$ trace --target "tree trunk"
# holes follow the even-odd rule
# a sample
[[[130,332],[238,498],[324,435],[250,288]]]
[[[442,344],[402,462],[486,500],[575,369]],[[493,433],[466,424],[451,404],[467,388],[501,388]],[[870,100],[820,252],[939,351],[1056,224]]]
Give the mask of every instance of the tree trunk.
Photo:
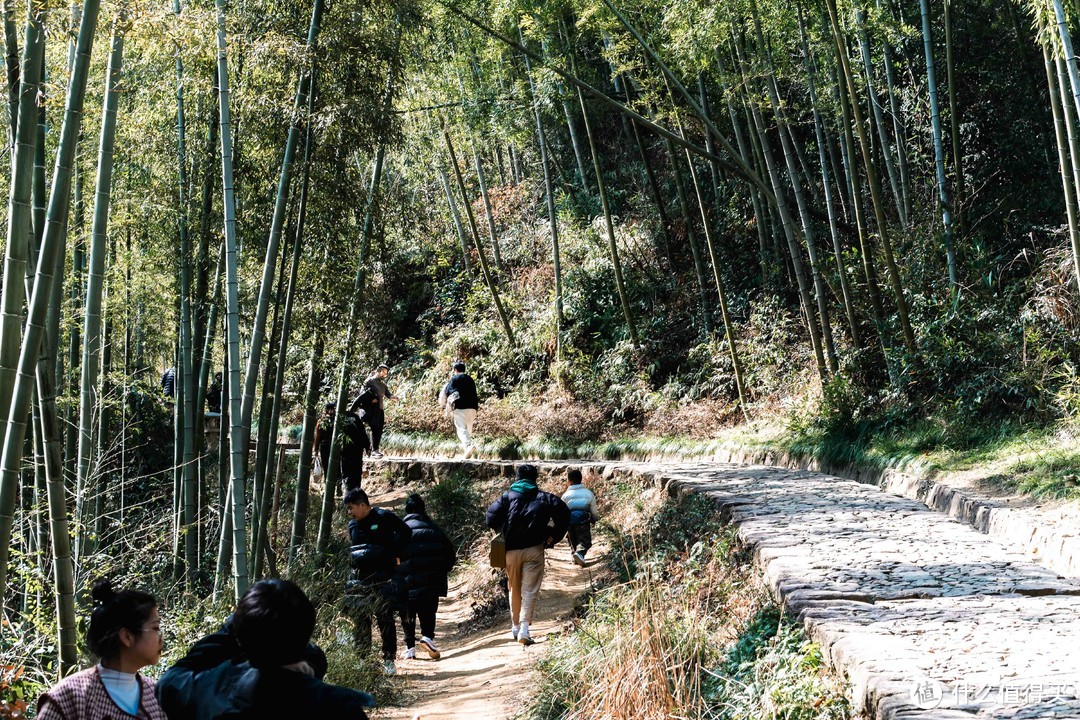
[[[614,272],[616,287],[630,339],[635,348],[639,348],[639,338],[627,295],[623,278],[622,267],[619,256],[615,233],[612,221],[598,153],[582,91],[578,87],[577,92],[586,131],[595,176],[608,238],[609,252]]]
[[[346,334],[337,390],[336,409],[332,433],[331,448],[325,473],[324,495],[316,548],[320,557],[325,555],[331,534],[335,492],[339,475],[342,424],[346,405],[346,394],[351,366],[350,360],[353,337],[357,327],[362,309],[370,240],[373,232],[374,216],[379,197],[379,189],[383,167],[385,149],[381,144],[376,153],[361,232],[361,244],[353,288],[353,294]],[[387,85],[386,109],[389,110],[392,73]],[[456,159],[452,159],[456,170]]]
[[[923,42],[927,68],[927,80],[931,111],[931,118],[939,207],[942,214],[943,230],[951,299],[955,309],[959,300],[959,296],[955,252],[953,246],[951,208],[948,192],[945,169],[945,156],[943,147],[940,115],[935,74],[931,27],[929,0],[920,0],[920,5],[922,18]]]
[[[246,551],[245,494],[245,464],[247,452],[247,438],[243,424],[242,401],[240,377],[238,271],[236,235],[235,231],[236,215],[232,166],[232,150],[229,82],[225,17],[225,0],[216,0],[217,14],[217,64],[218,68],[221,151],[222,157],[224,226],[226,249],[226,315],[228,346],[230,438],[230,488],[233,564],[234,594],[237,602],[248,587],[248,572]],[[218,589],[215,582],[215,596]]]
[[[561,360],[563,356],[563,344],[562,340],[564,320],[562,275],[561,270],[561,254],[559,245],[558,220],[553,195],[554,191],[551,174],[551,159],[549,155],[544,128],[539,110],[535,84],[533,80],[530,59],[526,55],[525,60],[526,75],[530,90],[532,111],[536,127],[545,185],[545,199],[548,212],[549,228],[551,241],[555,291],[554,295],[556,328],[556,359]],[[446,140],[452,157],[453,152],[448,134]],[[520,41],[524,45],[524,39],[519,26],[518,33]],[[506,332],[510,333],[508,324]],[[477,237],[478,248],[480,239]]]
[[[952,0],[944,0],[944,16],[947,78],[952,147],[952,158],[955,176],[955,190],[953,198],[953,208],[959,229],[962,235],[965,225],[965,218],[962,207],[965,196],[965,176],[963,168],[963,157],[959,126],[959,117],[956,100],[954,73],[951,8]],[[1011,10],[1012,4],[1006,3]],[[1026,43],[1022,47],[1028,47]]]
[[[466,274],[471,274],[470,262],[468,256],[468,250],[467,241],[455,201],[448,180],[445,169],[440,165],[438,170],[443,188],[447,198],[451,214],[460,243],[462,252],[463,268]]]
[[[491,241],[493,257],[496,268],[500,273],[504,271],[499,242],[486,182],[482,161],[479,152],[474,149],[473,154],[474,165],[477,172],[478,183],[484,207]]]
[[[443,133],[452,165],[462,198],[470,228],[478,255],[482,273],[492,295],[494,304],[508,339],[509,344],[513,347],[516,343],[508,318],[501,302],[497,288],[491,275],[481,243],[475,219],[456,157],[449,133],[444,129]],[[327,476],[332,468],[326,468]],[[373,183],[373,188],[377,187],[377,183]],[[335,419],[335,428],[338,423]],[[381,163],[379,165],[381,172]],[[322,533],[320,529],[320,538]]]
[[[1077,188],[1080,188],[1080,134],[1078,134],[1076,117],[1077,105],[1070,106],[1068,93],[1064,85],[1066,72],[1064,59],[1058,57],[1056,64],[1058,92],[1068,145],[1068,158],[1072,167],[1062,166],[1062,179],[1065,186],[1067,215],[1068,215],[1070,194],[1067,186],[1071,185],[1074,198]],[[1080,233],[1074,233],[1070,222],[1070,236],[1073,253],[1074,267],[1077,276],[1078,286],[1080,288]],[[1059,161],[1063,163],[1065,159],[1059,148]],[[1074,205],[1074,222],[1076,222],[1076,209]]]
[[[18,90],[19,98],[9,193],[7,239],[0,304],[0,398],[11,398],[19,356],[25,294],[25,279],[29,262],[32,212],[31,201],[38,113],[37,102],[44,55],[44,32],[43,27],[46,3],[29,4],[25,29],[21,79]],[[13,422],[19,419],[25,426],[25,420],[8,415],[8,407],[0,407],[0,417]]]
[[[42,353],[36,371],[36,384],[39,403],[39,418],[43,444],[44,465],[52,543],[54,587],[57,624],[57,642],[60,665],[58,674],[63,678],[78,668],[78,636],[74,594],[74,572],[70,544],[62,451],[62,434],[55,401],[55,366],[54,359],[59,343],[59,310],[63,295],[63,282],[54,282]],[[57,276],[62,278],[64,266],[64,255],[62,247],[55,266]]]
[[[245,448],[250,435],[251,419],[254,406],[256,385],[262,358],[265,328],[282,230],[284,224],[296,146],[300,138],[299,122],[310,86],[311,72],[308,66],[301,71],[293,107],[292,119],[288,132],[264,263],[263,271],[253,325],[245,379],[241,423]],[[312,57],[316,46],[324,4],[324,0],[314,0],[307,39],[305,57]],[[246,463],[246,451],[243,458]]]
[[[304,406],[305,410],[301,438],[293,521],[289,557],[290,566],[295,562],[301,547],[305,543],[310,489],[310,485],[315,427],[318,421],[319,387],[322,380],[320,369],[324,345],[321,334],[316,333],[312,351]]]
[[[882,158],[893,195],[901,224],[907,228],[908,222],[903,191],[898,180],[892,157],[884,116],[875,86],[871,61],[868,33],[865,26],[865,12],[861,9],[856,9],[856,19],[860,35],[860,48],[868,101],[879,138]],[[857,101],[853,96],[852,103],[856,105]]]
[[[785,112],[782,108],[771,56],[761,30],[756,1],[752,0],[751,5],[756,38],[764,56],[766,76],[764,80],[767,92],[778,127],[787,171],[795,196],[807,249],[814,288],[823,345],[830,370],[834,373],[838,371],[839,365],[833,341],[825,287],[820,270],[809,207],[803,191],[800,175],[794,159],[793,142],[786,131],[790,126]],[[808,319],[814,315],[808,312]]]
[[[850,100],[850,109],[858,137],[875,213],[875,217],[885,257],[889,280],[897,307],[901,328],[907,349],[913,360],[917,360],[918,352],[913,331],[910,324],[907,305],[897,267],[894,258],[881,196],[881,189],[871,155],[871,151],[858,103],[858,97],[848,60],[842,34],[840,29],[835,0],[826,0],[832,33],[840,64],[840,68]]]
[[[45,231],[25,329],[11,403],[10,421],[6,424],[2,459],[0,463],[0,598],[5,594],[14,504],[22,455],[22,442],[26,431],[25,422],[31,401],[46,313],[51,300],[56,261],[64,241],[62,231],[65,226],[69,200],[71,172],[81,120],[89,62],[98,15],[99,0],[85,0],[77,41],[77,48],[67,95],[64,118],[59,140]]]
[[[90,492],[95,400],[98,378],[101,344],[102,298],[103,292],[114,157],[117,106],[119,100],[125,26],[122,16],[115,23],[112,35],[110,59],[106,83],[98,159],[98,167],[92,228],[83,333],[84,341],[80,389],[80,410],[75,521],[80,532],[76,537],[76,557],[81,558],[95,543],[89,533],[84,502]]]
[[[801,5],[798,9],[799,34],[815,130],[815,136],[818,147],[823,193],[826,204],[834,256],[845,314],[848,322],[853,348],[858,351],[861,345],[855,313],[847,281],[837,220],[833,204],[826,149],[827,141],[823,122],[820,114],[816,91],[815,75],[806,37]]]
[[[787,244],[789,257],[793,268],[812,346],[819,375],[823,380],[828,375],[821,339],[814,311],[814,304],[810,294],[810,288],[791,216],[787,208],[783,185],[773,157],[773,150],[760,111],[749,97],[747,101],[752,115],[765,164],[773,185],[773,192]],[[741,50],[736,39],[735,46],[743,78],[747,75]]]

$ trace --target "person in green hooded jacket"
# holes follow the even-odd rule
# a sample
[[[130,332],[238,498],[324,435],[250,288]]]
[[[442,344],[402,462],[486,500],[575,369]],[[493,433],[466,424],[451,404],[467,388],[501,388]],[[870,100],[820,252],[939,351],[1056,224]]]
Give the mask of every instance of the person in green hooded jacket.
[[[544,575],[545,549],[552,548],[565,536],[570,521],[570,512],[566,504],[556,495],[540,490],[537,485],[538,470],[534,465],[522,464],[517,467],[517,479],[506,492],[488,508],[486,516],[487,527],[503,534],[506,545],[506,571],[508,582],[512,624],[511,632],[514,640],[524,645],[531,645],[534,641],[530,633],[536,602]]]

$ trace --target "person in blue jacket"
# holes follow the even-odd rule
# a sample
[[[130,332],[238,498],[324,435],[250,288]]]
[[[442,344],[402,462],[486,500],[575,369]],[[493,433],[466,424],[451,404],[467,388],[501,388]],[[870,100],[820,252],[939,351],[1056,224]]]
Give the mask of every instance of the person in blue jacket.
[[[295,718],[316,717],[327,720],[361,720],[367,717],[365,710],[375,705],[369,694],[323,682],[328,663],[322,649],[308,643],[315,628],[316,612],[309,599],[298,586],[287,580],[263,580],[250,587],[240,600],[235,612],[220,630],[198,641],[183,658],[163,674],[156,686],[157,699],[170,720],[266,720],[270,718]]]

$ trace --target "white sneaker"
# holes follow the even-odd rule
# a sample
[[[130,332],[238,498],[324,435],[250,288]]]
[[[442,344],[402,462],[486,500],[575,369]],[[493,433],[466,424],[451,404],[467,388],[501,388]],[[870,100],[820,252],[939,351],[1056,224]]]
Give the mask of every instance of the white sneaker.
[[[511,633],[512,639],[516,641],[518,639],[519,631],[519,625],[512,625]]]
[[[394,675],[396,672],[396,668],[395,664],[393,660],[385,660],[383,664],[384,668],[385,675]]]
[[[424,648],[432,659],[438,659],[441,657],[441,653],[432,639],[426,637],[422,637],[419,642]]]
[[[572,555],[572,560],[574,564],[580,567],[585,567],[586,563],[584,557],[578,552],[574,552]]]
[[[403,654],[403,659],[416,659],[416,647],[409,647]]]
[[[378,451],[373,451],[370,456],[374,459],[379,459],[383,458],[383,453],[382,453]]]
[[[516,640],[520,643],[526,646],[534,644],[534,640],[530,636],[528,623],[522,622],[519,627],[519,629]]]

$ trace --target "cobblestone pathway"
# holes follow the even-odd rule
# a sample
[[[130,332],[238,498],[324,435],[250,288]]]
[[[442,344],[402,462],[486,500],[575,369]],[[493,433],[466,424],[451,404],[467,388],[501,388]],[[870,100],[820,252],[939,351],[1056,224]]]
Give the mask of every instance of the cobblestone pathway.
[[[868,716],[882,718],[1080,718],[1080,580],[1064,578],[979,532],[917,502],[881,492],[872,486],[803,471],[710,463],[688,463],[650,468],[679,492],[700,492],[716,500],[754,552],[769,584],[791,612],[801,619],[830,662],[853,682],[855,701]]]

